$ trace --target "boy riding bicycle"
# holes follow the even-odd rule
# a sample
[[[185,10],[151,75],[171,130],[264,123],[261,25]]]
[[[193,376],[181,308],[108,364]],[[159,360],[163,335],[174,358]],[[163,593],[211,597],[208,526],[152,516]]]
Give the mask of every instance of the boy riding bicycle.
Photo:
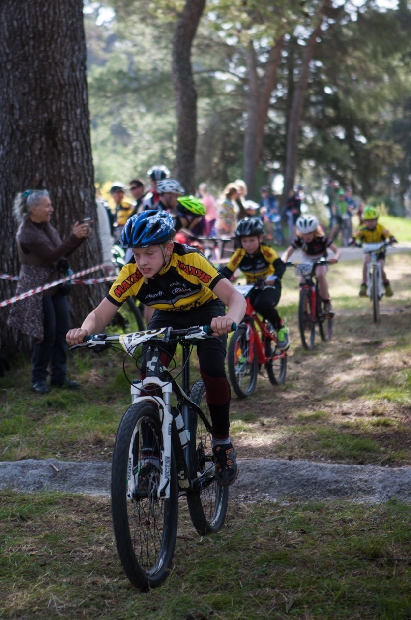
[[[378,222],[379,213],[375,207],[367,206],[364,210],[362,216],[363,224],[354,236],[353,242],[357,240],[362,243],[379,243],[389,238],[390,243],[395,243],[396,240],[384,226]],[[381,248],[378,255],[378,260],[381,264],[382,279],[385,290],[385,294],[388,298],[393,296],[393,291],[384,269],[385,263],[385,249]],[[364,252],[363,263],[363,271],[362,282],[360,288],[359,297],[367,297],[367,279],[368,265],[371,260],[371,254]]]
[[[277,349],[289,349],[289,336],[288,329],[279,315],[276,308],[281,296],[281,278],[285,271],[285,266],[274,250],[263,243],[263,223],[257,218],[247,218],[240,221],[235,231],[236,237],[240,239],[241,245],[234,253],[230,261],[222,271],[227,278],[231,278],[236,270],[240,269],[245,275],[247,284],[253,284],[262,278],[268,286],[262,289],[253,289],[250,293],[250,300],[254,309],[272,324],[277,333]]]
[[[193,248],[172,242],[175,232],[172,218],[166,211],[145,211],[129,219],[122,232],[121,245],[132,248],[135,260],[124,266],[105,299],[87,317],[80,328],[70,330],[67,335],[69,345],[80,344],[85,336],[102,332],[109,323],[128,296],[134,296],[143,303],[156,309],[148,329],[171,327],[177,329],[210,324],[215,337],[199,341],[197,347],[201,375],[206,388],[206,397],[212,423],[212,440],[216,480],[222,486],[233,484],[238,473],[234,449],[229,436],[230,388],[226,377],[224,365],[225,355],[225,335],[231,331],[233,323],[239,323],[244,316],[246,305],[244,298],[200,253]],[[165,346],[160,358],[164,365],[168,365],[176,349],[170,343]],[[143,357],[142,378],[147,374]],[[151,466],[148,458],[147,468]]]
[[[340,257],[340,250],[336,247],[331,239],[325,236],[317,218],[311,215],[305,215],[299,217],[296,223],[297,235],[293,242],[282,256],[282,260],[286,263],[296,249],[301,249],[305,262],[313,264],[323,258],[327,258],[327,250],[330,249],[334,254],[333,258],[328,259],[328,263],[337,263]],[[318,280],[320,293],[323,303],[325,318],[331,318],[334,316],[331,305],[326,277],[327,265],[316,265],[315,274]],[[302,276],[300,287],[305,281]]]

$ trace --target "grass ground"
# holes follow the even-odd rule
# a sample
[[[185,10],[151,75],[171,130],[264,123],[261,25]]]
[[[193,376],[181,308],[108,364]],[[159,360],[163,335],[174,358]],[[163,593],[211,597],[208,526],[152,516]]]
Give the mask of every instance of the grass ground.
[[[409,507],[396,503],[377,506],[354,505],[347,502],[322,504],[268,503],[232,505],[224,528],[219,534],[204,538],[198,538],[189,522],[182,500],[176,553],[172,573],[162,587],[144,594],[133,590],[121,571],[114,547],[108,500],[48,494],[26,496],[3,492],[0,513],[1,548],[0,571],[0,617],[17,619],[84,618],[163,620],[242,620],[299,618],[308,620],[371,619],[393,620],[410,618],[411,556],[410,552],[411,528]]]
[[[411,535],[409,507],[392,502],[377,507],[347,503],[232,503],[226,525],[216,537],[200,538],[195,534],[182,503],[176,555],[171,576],[161,588],[143,595],[131,589],[120,568],[114,548],[108,500],[53,494],[25,495],[2,491],[0,495],[0,618],[79,618],[193,620],[212,618],[227,620],[253,620],[257,618],[346,619],[395,619],[411,617],[410,589]],[[296,322],[297,280],[291,271],[286,273],[280,310],[289,322],[292,340],[286,384],[275,389],[262,374],[255,395],[246,401],[232,400],[232,432],[240,457],[284,458],[349,463],[371,463],[393,466],[411,463],[410,396],[411,258],[407,255],[394,255],[388,258],[388,271],[396,295],[382,302],[382,324],[372,324],[370,302],[358,297],[361,263],[342,263],[330,269],[329,280],[336,316],[333,340],[329,343],[317,342],[314,352],[305,352],[299,344]],[[118,422],[129,401],[129,385],[122,372],[122,354],[112,351],[99,357],[83,351],[70,357],[70,372],[83,383],[79,392],[53,391],[43,398],[30,392],[29,367],[21,364],[0,381],[0,459],[9,460],[55,456],[63,460],[109,460]],[[127,366],[128,376],[136,376],[131,360]]]

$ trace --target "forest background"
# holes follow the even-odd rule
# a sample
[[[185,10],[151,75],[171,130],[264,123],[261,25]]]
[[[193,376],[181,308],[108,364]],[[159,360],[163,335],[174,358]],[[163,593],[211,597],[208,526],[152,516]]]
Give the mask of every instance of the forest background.
[[[205,4],[193,42],[191,62],[197,96],[198,134],[195,162],[195,184],[206,181],[217,194],[230,181],[244,177],[250,188],[249,198],[258,198],[258,186],[286,178],[287,191],[295,182],[304,185],[307,201],[322,201],[327,178],[337,179],[343,187],[352,186],[355,194],[384,201],[392,214],[402,215],[409,203],[411,144],[411,12],[408,2],[339,1],[325,2],[257,2],[250,0],[211,0]],[[84,10],[88,53],[88,71],[93,159],[96,182],[102,185],[109,180],[144,177],[151,164],[164,163],[175,173],[177,122],[172,70],[175,23],[185,2],[114,0],[108,3],[86,1]],[[298,125],[294,142],[295,156],[290,146],[293,121]],[[261,146],[256,145],[262,125]]]

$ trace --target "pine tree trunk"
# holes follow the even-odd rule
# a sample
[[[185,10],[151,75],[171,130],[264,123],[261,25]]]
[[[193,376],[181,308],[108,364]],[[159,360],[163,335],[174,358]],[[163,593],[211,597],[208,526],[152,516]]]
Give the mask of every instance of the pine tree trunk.
[[[260,104],[260,93],[257,68],[257,55],[252,41],[250,41],[247,51],[247,73],[248,81],[247,104],[247,126],[244,135],[244,180],[247,186],[248,194],[249,198],[254,197],[256,165],[257,127],[259,122]]]
[[[173,78],[176,101],[177,129],[177,138],[175,172],[176,177],[184,187],[187,194],[195,192],[195,161],[197,138],[197,94],[193,77],[191,62],[191,51],[194,38],[205,7],[205,0],[187,0],[183,10],[179,17],[173,41],[173,60],[172,64]]]
[[[262,151],[265,125],[269,107],[271,95],[276,86],[277,73],[281,58],[281,51],[283,46],[284,34],[277,39],[274,46],[270,49],[268,59],[265,65],[263,83],[260,88],[258,81],[257,66],[257,58],[254,46],[250,43],[247,56],[248,82],[247,111],[247,125],[244,137],[244,180],[248,189],[248,197],[255,198],[256,190],[255,185],[256,171],[260,163]]]
[[[299,79],[295,85],[292,100],[292,104],[288,120],[287,132],[286,153],[283,196],[282,200],[284,208],[290,191],[293,187],[297,166],[297,161],[298,141],[303,110],[310,72],[310,64],[313,57],[317,39],[320,35],[322,22],[325,10],[330,4],[329,0],[324,0],[318,19],[317,25],[311,34],[304,49]]]
[[[45,188],[49,190],[54,210],[52,222],[64,240],[70,233],[74,222],[88,215],[96,221],[95,195],[89,131],[88,99],[86,79],[86,47],[83,23],[83,0],[2,0],[0,4],[0,138],[0,169],[3,173],[0,188],[0,210],[3,233],[0,248],[0,272],[16,275],[19,271],[15,239],[17,225],[12,216],[12,203],[17,192],[30,188]],[[79,325],[91,308],[100,301],[104,294],[104,288],[75,286],[70,299],[73,325]],[[75,271],[101,263],[101,248],[95,233],[70,258],[70,264]],[[9,310],[2,308],[1,313],[1,339],[3,348],[29,351],[29,339],[7,328],[6,320]],[[6,299],[14,294],[15,286],[7,281],[0,281],[0,299]]]

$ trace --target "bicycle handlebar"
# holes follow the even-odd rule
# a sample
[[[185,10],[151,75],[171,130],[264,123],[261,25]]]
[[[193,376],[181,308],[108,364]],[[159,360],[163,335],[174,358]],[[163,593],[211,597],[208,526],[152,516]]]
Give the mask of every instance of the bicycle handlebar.
[[[325,260],[320,260],[313,263],[312,264],[313,266],[322,265],[328,265],[330,264],[329,261]],[[287,266],[297,267],[298,266],[302,264],[310,264],[308,263],[294,263],[290,261],[288,261],[284,264]]]
[[[89,346],[93,346],[92,342],[103,347],[108,347],[124,338],[124,335],[113,335],[111,336],[104,334],[93,334],[85,336],[82,343],[71,346],[69,350],[72,350],[79,347]],[[200,338],[202,333],[210,337],[213,331],[210,325],[203,326],[194,326],[189,328],[176,330],[171,328],[168,329],[168,340],[170,340],[177,337],[186,337],[198,333]],[[152,329],[140,332],[130,332],[143,336],[144,334],[151,335],[154,341],[158,332]],[[236,331],[238,325],[234,322],[231,327],[232,332]],[[162,342],[167,340],[163,335]],[[148,341],[151,338],[147,338]]]

